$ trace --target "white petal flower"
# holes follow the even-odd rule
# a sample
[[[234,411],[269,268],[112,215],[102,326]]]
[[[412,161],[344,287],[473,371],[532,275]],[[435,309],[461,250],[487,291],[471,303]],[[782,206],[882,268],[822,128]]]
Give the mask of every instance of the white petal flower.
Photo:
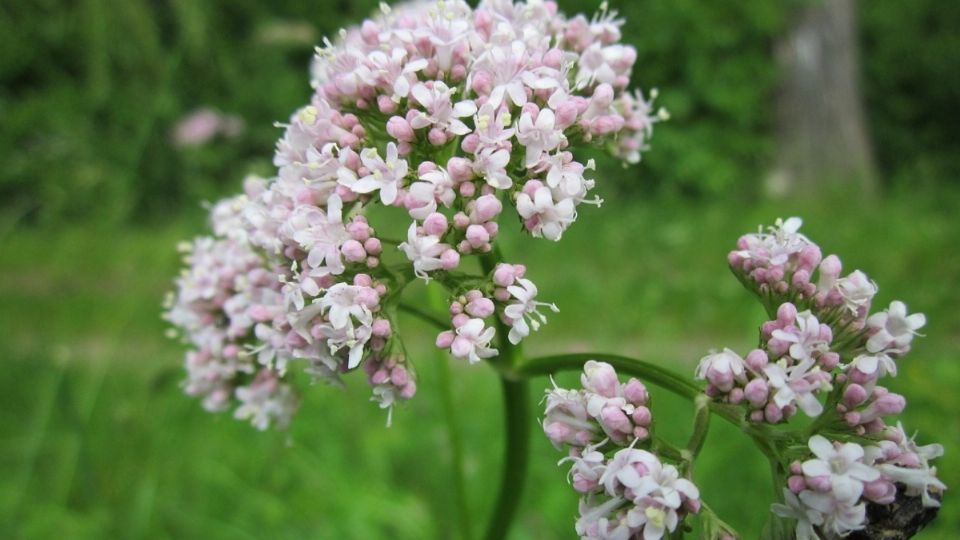
[[[495,329],[491,327],[485,327],[483,320],[475,318],[456,329],[456,336],[451,346],[451,353],[455,358],[468,359],[471,364],[497,355],[498,351],[488,346],[495,334]]]
[[[867,351],[872,352],[879,352],[889,348],[904,349],[909,346],[914,336],[919,334],[916,332],[926,324],[926,317],[921,313],[907,315],[906,305],[899,301],[893,301],[886,311],[874,314],[867,321],[867,327],[874,331],[873,335],[867,340]]]
[[[409,227],[407,241],[402,243],[398,247],[413,263],[415,275],[429,282],[427,273],[441,268],[442,264],[440,258],[441,254],[451,247],[441,243],[439,237],[431,235],[420,235],[417,231],[417,223],[413,222]]]
[[[547,322],[546,316],[539,312],[539,307],[544,306],[555,312],[559,311],[556,305],[535,300],[539,289],[530,280],[522,278],[516,281],[519,285],[514,285],[507,287],[508,292],[516,301],[508,305],[504,310],[504,314],[512,324],[508,337],[509,341],[513,344],[517,344],[532,331],[537,331],[541,325]]]
[[[379,190],[381,201],[387,205],[393,204],[396,199],[399,188],[408,170],[407,162],[399,158],[398,146],[393,142],[388,142],[386,159],[383,159],[375,148],[365,148],[360,154],[360,158],[364,166],[370,171],[368,175],[358,178],[350,172],[342,170],[339,183],[358,193],[369,193]]]

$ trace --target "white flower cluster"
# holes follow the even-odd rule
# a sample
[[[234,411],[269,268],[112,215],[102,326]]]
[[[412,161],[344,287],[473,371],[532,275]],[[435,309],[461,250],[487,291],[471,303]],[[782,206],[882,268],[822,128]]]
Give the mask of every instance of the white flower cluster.
[[[784,491],[784,504],[773,504],[772,511],[780,516],[796,520],[797,540],[812,540],[842,536],[864,528],[867,523],[866,504],[889,505],[897,500],[899,490],[907,497],[921,497],[923,507],[938,507],[941,503],[932,495],[940,493],[947,488],[936,476],[936,468],[929,465],[929,460],[941,456],[944,449],[939,445],[917,446],[899,425],[887,429],[884,434],[885,438],[875,445],[865,446],[851,442],[846,443],[832,442],[819,434],[811,437],[808,444],[813,457],[803,462],[797,461],[790,466],[792,474]]]
[[[203,396],[210,408],[225,409],[233,399],[241,404],[238,414],[262,426],[293,409],[266,405],[267,394],[292,404],[292,394],[283,382],[289,362],[300,362],[310,374],[331,380],[366,363],[375,400],[385,407],[412,396],[417,385],[396,332],[395,308],[404,287],[417,278],[441,283],[451,296],[452,329],[439,335],[437,344],[472,363],[496,355],[493,339],[508,339],[514,345],[546,322],[544,313],[557,307],[536,300],[537,290],[521,265],[502,265],[479,276],[466,273],[461,259],[470,255],[491,259],[505,205],[514,208],[517,221],[533,236],[557,240],[576,218],[580,203],[599,203],[590,174],[595,164],[576,160],[577,145],[603,146],[626,161],[637,161],[661,114],[639,93],[626,92],[637,52],[619,42],[621,21],[604,7],[595,18],[562,16],[553,1],[484,0],[474,9],[462,0],[439,0],[382,7],[377,15],[319,47],[311,71],[314,91],[309,104],[292,114],[275,152],[276,177],[247,179],[244,194],[216,205],[211,213],[214,236],[201,242],[241,253],[242,262],[194,255],[167,317],[194,348],[188,355],[188,393]],[[409,225],[384,237],[368,223],[368,210],[376,204],[398,208],[410,218]],[[509,335],[498,337],[489,317],[497,317]],[[255,391],[238,391],[244,384],[257,384]]]
[[[572,390],[555,387],[547,392],[544,431],[555,446],[569,445],[571,454],[560,463],[572,462],[569,476],[574,489],[582,495],[576,529],[581,538],[592,540],[627,540],[632,539],[657,540],[674,532],[686,514],[699,512],[700,507],[699,490],[691,481],[682,477],[676,466],[663,462],[656,454],[635,447],[648,437],[651,420],[646,387],[634,377],[624,384],[620,383],[613,367],[609,364],[590,360],[586,363],[581,378],[582,390]]]

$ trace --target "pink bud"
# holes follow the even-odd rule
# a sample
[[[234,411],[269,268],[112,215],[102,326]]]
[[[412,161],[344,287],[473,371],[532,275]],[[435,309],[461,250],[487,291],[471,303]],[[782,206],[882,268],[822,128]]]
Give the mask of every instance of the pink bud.
[[[751,380],[744,388],[744,396],[753,407],[759,408],[765,404],[769,395],[769,388],[764,380],[759,378]]]
[[[453,224],[456,229],[463,230],[467,228],[470,224],[470,220],[468,216],[462,212],[457,212],[453,217]]]
[[[423,222],[423,229],[426,234],[436,236],[441,236],[448,230],[448,222],[446,216],[440,213],[435,212],[428,215]]]
[[[555,111],[556,123],[556,127],[559,129],[564,129],[572,125],[576,121],[578,114],[578,110],[575,102],[568,100],[559,104]]]
[[[613,102],[614,96],[614,90],[610,84],[602,83],[596,88],[591,98],[591,104],[601,108],[606,108]]]
[[[831,371],[838,365],[840,358],[839,354],[833,351],[829,351],[823,353],[819,356],[818,361],[823,369],[826,371]]]
[[[460,336],[455,337],[451,346],[451,352],[455,357],[462,358],[468,357],[473,348],[472,342]]]
[[[465,308],[466,312],[473,317],[482,318],[488,317],[494,313],[495,306],[490,299],[481,297],[477,299],[470,301]]]
[[[397,109],[397,103],[392,100],[389,96],[385,95],[380,95],[377,99],[378,108],[382,114],[390,114],[394,113]]]
[[[429,172],[434,171],[438,169],[437,165],[431,161],[422,161],[418,166],[417,170],[418,176],[422,176]]]
[[[797,308],[791,303],[784,303],[777,309],[777,321],[785,325],[792,324],[796,320],[797,314]]]
[[[564,52],[557,48],[552,48],[543,55],[542,63],[546,66],[555,69],[561,68]]]
[[[453,180],[458,183],[470,180],[473,176],[473,170],[471,161],[465,158],[459,157],[452,157],[447,164],[447,170]]]
[[[351,239],[344,242],[341,248],[341,251],[345,259],[349,262],[361,262],[366,259],[367,255],[362,245],[356,240]]]
[[[492,78],[490,74],[484,71],[478,71],[473,74],[472,85],[473,90],[477,92],[478,94],[489,95],[492,90]]]
[[[474,217],[480,222],[490,221],[500,214],[503,208],[502,204],[498,198],[494,195],[484,195],[477,199],[475,209]]]
[[[881,478],[876,480],[864,483],[863,497],[877,504],[886,505],[894,502],[896,495],[896,488],[894,484],[888,480]]]
[[[800,252],[798,259],[798,264],[800,268],[810,272],[821,262],[822,256],[820,249],[818,246],[812,244],[804,247]]]
[[[460,255],[455,249],[447,249],[441,254],[440,259],[442,269],[448,271],[454,269],[459,265],[460,259]]]
[[[823,475],[825,476],[807,477],[807,483],[808,487],[816,491],[825,493],[830,491],[832,488],[832,483],[829,476]]]
[[[842,271],[842,265],[840,259],[835,255],[828,255],[820,264],[819,269],[821,278],[837,279]]]
[[[462,196],[468,198],[473,197],[476,191],[476,187],[473,183],[469,182],[464,182],[459,185],[459,191]]]
[[[611,398],[616,397],[620,386],[615,369],[609,364],[604,362],[588,361],[584,367],[584,371],[581,377],[581,382],[585,389],[605,397]]]
[[[558,445],[561,444],[566,443],[573,434],[573,430],[568,426],[560,422],[553,422],[544,425],[544,433],[553,443]]]
[[[489,233],[481,225],[469,225],[466,232],[466,239],[473,248],[479,248],[489,241]]]
[[[619,407],[615,406],[607,406],[602,409],[600,419],[602,423],[606,428],[622,433],[630,433],[633,427],[629,419]]]
[[[382,247],[381,242],[379,239],[371,237],[366,240],[363,245],[364,250],[369,254],[374,256],[379,255],[382,251]]]
[[[793,475],[788,478],[788,487],[793,494],[798,494],[807,488],[806,481],[803,476]]]
[[[395,385],[399,387],[406,385],[409,380],[409,375],[406,369],[402,366],[397,366],[391,371],[390,378],[391,382]]]
[[[767,355],[762,349],[755,349],[749,352],[745,358],[745,362],[750,369],[759,372],[770,362]]]
[[[495,269],[493,277],[494,284],[502,287],[506,287],[512,285],[516,278],[516,272],[513,266],[509,264],[498,264]]]
[[[764,409],[764,417],[768,423],[776,423],[780,422],[783,418],[783,412],[776,404],[772,403],[768,403]]]
[[[651,411],[645,406],[640,406],[635,408],[634,412],[631,417],[634,423],[639,426],[649,426],[652,419]]]
[[[371,383],[377,385],[383,384],[388,380],[389,374],[386,370],[381,368],[374,372],[370,379]]]
[[[401,399],[410,399],[415,395],[417,388],[415,381],[410,380],[402,387],[400,394]]]
[[[478,150],[480,143],[480,139],[478,135],[471,133],[463,138],[461,145],[462,150],[467,153],[474,154]]]
[[[636,405],[646,403],[648,396],[647,390],[642,382],[635,378],[631,378],[624,387],[624,398],[630,403]]]
[[[465,314],[459,314],[452,317],[452,323],[455,328],[459,328],[468,323],[471,318]]]
[[[436,146],[441,146],[447,142],[447,137],[446,133],[442,130],[435,127],[431,128],[428,134],[428,139],[430,143]]]
[[[385,338],[391,336],[391,327],[390,322],[386,319],[376,319],[373,323],[371,329],[372,333],[376,336]]]

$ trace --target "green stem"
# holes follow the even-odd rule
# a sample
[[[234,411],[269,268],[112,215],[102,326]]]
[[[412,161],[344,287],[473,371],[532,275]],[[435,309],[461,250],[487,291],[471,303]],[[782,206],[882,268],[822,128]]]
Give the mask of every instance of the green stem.
[[[441,330],[449,330],[452,325],[439,317],[421,308],[405,303],[398,303],[398,311],[412,315],[432,325]]]
[[[709,429],[711,415],[710,410],[710,399],[706,394],[701,394],[695,398],[695,413],[693,431],[687,444],[686,449],[690,455],[691,462],[690,466],[692,467],[692,462],[699,454],[706,440]]]
[[[506,427],[506,443],[504,453],[500,490],[489,527],[485,536],[486,540],[502,540],[506,536],[519,505],[525,480],[529,454],[530,412],[528,395],[529,387],[528,381],[514,381],[501,376],[501,383],[504,400],[504,419]]]

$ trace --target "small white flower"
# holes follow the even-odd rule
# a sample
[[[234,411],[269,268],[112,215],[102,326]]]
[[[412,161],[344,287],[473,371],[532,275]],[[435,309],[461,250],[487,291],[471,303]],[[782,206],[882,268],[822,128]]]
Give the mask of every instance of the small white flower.
[[[816,435],[810,438],[808,445],[810,449],[818,459],[813,459],[803,462],[802,467],[804,475],[811,477],[825,476],[830,478],[832,488],[831,493],[836,499],[852,504],[857,502],[863,492],[863,484],[880,478],[880,471],[863,463],[864,451],[863,447],[854,443],[846,443],[837,447],[830,441],[821,435]]]
[[[381,201],[387,205],[393,204],[396,199],[400,185],[407,173],[408,169],[407,161],[400,159],[397,145],[393,142],[389,142],[387,146],[386,159],[383,159],[375,148],[366,148],[360,152],[360,159],[369,172],[366,176],[357,178],[355,173],[344,167],[340,169],[339,183],[358,193],[369,193],[379,190]]]
[[[407,241],[402,243],[398,247],[413,263],[415,275],[429,282],[427,273],[441,268],[442,264],[440,258],[441,254],[450,247],[446,244],[440,243],[439,237],[431,235],[418,235],[417,230],[417,223],[413,222],[409,227]]]
[[[529,112],[524,112],[519,119],[517,131],[517,139],[526,149],[525,165],[529,168],[538,163],[541,159],[542,154],[558,148],[565,139],[562,130],[555,128],[556,118],[554,113],[551,109],[545,108],[540,111],[535,121]]]
[[[535,301],[538,291],[535,284],[527,279],[522,278],[516,281],[519,285],[510,285],[507,290],[516,301],[507,306],[504,310],[504,315],[513,323],[507,339],[513,344],[518,344],[524,337],[528,336],[531,330],[537,331],[541,325],[547,322],[546,316],[540,313],[538,309],[542,305],[556,312],[560,311],[555,304]]]
[[[784,487],[783,492],[785,504],[775,503],[771,505],[771,511],[778,516],[790,519],[795,519],[797,522],[795,531],[797,540],[821,540],[815,530],[815,526],[823,525],[823,515],[817,511],[807,506],[792,492]]]
[[[856,270],[846,277],[837,280],[836,286],[844,302],[845,306],[851,313],[856,315],[862,308],[869,307],[872,298],[876,295],[878,288],[876,284],[866,276],[863,272]]]
[[[432,88],[428,88],[425,84],[419,83],[411,89],[411,94],[427,111],[412,118],[410,123],[414,130],[432,126],[457,135],[464,135],[471,132],[470,128],[458,118],[473,116],[477,111],[476,104],[470,99],[453,104],[451,98],[455,90],[448,87],[442,81],[434,81]]]
[[[790,356],[802,363],[812,363],[814,353],[826,352],[828,343],[820,337],[820,323],[811,311],[807,310],[796,315],[795,329],[791,327],[786,330],[773,330],[772,337],[792,344],[789,349]]]
[[[774,396],[774,403],[781,408],[794,403],[809,416],[813,417],[818,416],[823,412],[823,406],[813,393],[819,389],[819,385],[812,384],[804,378],[809,372],[802,371],[796,368],[805,367],[801,365],[795,366],[789,373],[781,364],[772,363],[764,366],[763,371],[767,378],[771,388],[776,390]]]
[[[436,212],[438,201],[446,207],[450,207],[456,196],[454,189],[454,184],[447,171],[443,167],[427,172],[420,176],[421,181],[410,184],[409,193],[412,198],[423,203],[423,206],[409,210],[409,215],[415,219],[423,220],[431,213]]]
[[[560,239],[564,230],[576,219],[574,200],[567,198],[555,200],[552,192],[546,185],[537,189],[532,198],[527,193],[520,193],[517,198],[516,205],[517,211],[524,219],[533,222],[528,224],[528,228],[534,237],[543,237],[556,242]]]
[[[473,162],[473,168],[475,173],[484,178],[489,185],[497,189],[508,189],[513,186],[513,181],[507,172],[506,169],[510,159],[510,152],[504,149],[484,148],[477,153]]]
[[[893,301],[887,310],[870,316],[867,321],[867,327],[876,332],[867,340],[867,351],[872,352],[879,352],[889,348],[904,349],[911,343],[914,336],[919,334],[916,332],[926,324],[926,317],[920,313],[907,315],[906,305],[899,301]]]
[[[456,336],[451,346],[451,353],[455,358],[468,359],[471,364],[497,355],[498,351],[488,346],[495,334],[495,329],[491,327],[485,327],[483,320],[475,318],[456,329]]]

